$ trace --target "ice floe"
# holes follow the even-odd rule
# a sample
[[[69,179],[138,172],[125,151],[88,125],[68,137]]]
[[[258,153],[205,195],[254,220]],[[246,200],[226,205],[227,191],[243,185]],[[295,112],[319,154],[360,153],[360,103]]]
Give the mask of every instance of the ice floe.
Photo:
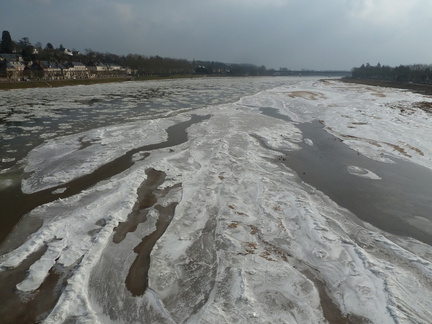
[[[23,218],[42,218],[43,224],[21,246],[3,255],[0,260],[1,271],[6,272],[17,267],[35,251],[47,247],[42,257],[30,266],[26,278],[16,284],[17,290],[28,294],[38,289],[55,263],[70,270],[67,282],[55,306],[45,318],[44,323],[61,323],[73,320],[82,323],[156,322],[161,323],[327,323],[331,317],[336,321],[349,319],[365,323],[428,323],[432,315],[432,247],[413,239],[392,235],[363,222],[349,211],[339,206],[323,193],[302,182],[295,172],[280,162],[280,152],[300,150],[302,142],[314,147],[313,139],[303,137],[297,124],[319,119],[328,131],[358,152],[379,161],[403,158],[432,169],[431,115],[412,106],[415,102],[429,99],[407,92],[305,78],[293,79],[285,85],[242,98],[238,101],[207,106],[194,110],[193,114],[211,117],[188,127],[188,141],[175,146],[134,153],[131,167],[73,196],[56,200],[38,207]],[[166,140],[166,127],[191,119],[190,111],[171,116],[109,126],[49,140],[28,154],[22,187],[25,192],[33,193],[63,184],[89,173],[133,149]],[[172,203],[178,204],[170,224],[151,252],[148,287],[144,294],[137,297],[126,288],[125,281],[136,257],[140,242],[154,231],[161,208]],[[117,243],[113,238],[116,228],[130,216],[136,206],[139,188],[150,177],[146,171],[151,168],[165,173],[165,181],[154,189],[157,199],[146,207],[148,214]],[[370,181],[380,179],[379,175],[353,164],[346,166],[346,171]],[[270,117],[261,113],[263,107],[274,108],[288,117],[290,121]],[[405,114],[393,106],[402,102],[412,110],[412,114]],[[414,216],[413,223],[429,224],[430,220]],[[121,95],[127,88],[126,84],[113,94]],[[196,93],[206,98],[207,91]],[[177,183],[182,187],[169,191]]]
[[[381,179],[380,177],[371,171],[357,166],[348,166],[347,168],[349,173],[357,176],[375,180],[377,180]]]

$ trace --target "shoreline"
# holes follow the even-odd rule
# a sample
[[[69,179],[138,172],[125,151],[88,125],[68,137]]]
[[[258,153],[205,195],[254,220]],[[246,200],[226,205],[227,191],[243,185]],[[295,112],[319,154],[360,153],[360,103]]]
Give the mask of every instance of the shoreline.
[[[340,80],[341,82],[350,83],[360,84],[374,86],[394,88],[411,91],[415,93],[418,93],[423,95],[432,96],[432,85],[426,84],[413,83],[405,82],[401,82],[388,80],[368,79],[341,78]]]
[[[27,81],[15,81],[11,82],[7,81],[0,81],[0,91],[4,91],[17,89],[40,88],[48,88],[83,85],[90,85],[108,83],[135,81],[162,80],[184,78],[200,78],[206,76],[200,75],[172,75],[168,76],[150,76],[134,77],[128,76],[107,78],[85,79],[49,80]],[[432,85],[415,83],[393,81],[389,80],[367,79],[357,79],[344,77],[337,80],[346,83],[350,83],[374,86],[394,88],[411,91],[417,93],[428,96],[432,96]]]
[[[111,83],[133,81],[161,80],[167,79],[188,78],[194,78],[203,77],[200,75],[171,75],[169,76],[149,76],[135,77],[127,76],[121,77],[86,79],[77,79],[55,80],[22,81],[15,81],[11,82],[7,81],[0,82],[0,91],[5,90],[36,88],[49,88],[69,86],[86,85],[90,85],[106,83]]]

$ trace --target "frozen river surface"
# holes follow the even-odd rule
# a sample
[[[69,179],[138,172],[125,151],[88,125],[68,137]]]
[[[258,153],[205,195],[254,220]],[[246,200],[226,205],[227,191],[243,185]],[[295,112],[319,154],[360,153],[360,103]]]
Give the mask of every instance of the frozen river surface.
[[[41,321],[48,323],[430,323],[432,316],[432,159],[432,114],[423,110],[432,99],[410,92],[307,78],[217,78],[9,91],[0,93],[1,164],[0,183],[1,205],[0,316],[6,323]]]

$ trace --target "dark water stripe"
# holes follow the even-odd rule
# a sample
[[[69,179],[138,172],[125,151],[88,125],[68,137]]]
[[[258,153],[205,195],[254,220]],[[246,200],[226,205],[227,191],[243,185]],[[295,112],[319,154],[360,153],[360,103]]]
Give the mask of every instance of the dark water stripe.
[[[159,186],[163,184],[167,175],[163,172],[151,168],[146,170],[147,177],[137,190],[138,197],[132,211],[124,222],[120,222],[114,230],[113,242],[117,244],[121,243],[129,232],[134,232],[140,223],[146,222],[148,213],[152,206],[160,213],[153,232],[143,237],[141,242],[133,249],[137,255],[129,270],[128,274],[125,280],[126,288],[131,292],[133,296],[139,296],[143,295],[148,286],[148,272],[150,268],[150,257],[153,247],[166,230],[174,216],[175,209],[178,203],[175,202],[165,207],[157,205],[158,199],[167,195],[170,191],[181,187],[181,183],[159,190]]]
[[[137,190],[137,200],[131,212],[128,216],[126,221],[120,222],[114,230],[113,242],[117,244],[122,242],[125,238],[127,234],[136,230],[139,224],[147,221],[147,216],[149,208],[153,206],[157,203],[159,197],[156,193],[159,186],[165,182],[166,173],[151,168],[146,170],[147,177]]]
[[[147,288],[148,286],[148,274],[150,267],[150,256],[154,246],[159,239],[165,232],[170,224],[175,212],[175,209],[178,203],[176,201],[165,207],[156,204],[155,208],[159,213],[159,217],[156,224],[156,230],[143,238],[141,242],[134,248],[134,251],[137,255],[129,270],[128,274],[125,280],[125,284],[127,288],[133,296],[142,296]]]
[[[396,163],[383,163],[368,158],[360,154],[346,145],[338,138],[325,131],[322,124],[318,121],[296,125],[302,132],[304,138],[310,138],[313,142],[313,146],[300,142],[301,150],[295,151],[281,151],[284,155],[283,163],[296,172],[300,179],[327,195],[339,205],[348,209],[361,219],[385,231],[396,235],[412,237],[427,244],[432,245],[432,233],[430,229],[419,226],[414,226],[415,217],[421,217],[432,221],[432,171],[420,165],[391,157]],[[382,180],[373,180],[352,175],[347,170],[348,166],[357,166],[370,170],[379,176]],[[291,121],[288,116],[280,114],[275,108],[262,108],[261,112],[266,115],[284,120]]]
[[[0,244],[3,242],[22,217],[24,215],[39,206],[53,201],[60,198],[67,198],[95,185],[99,182],[110,178],[126,170],[134,164],[132,160],[133,155],[140,152],[145,152],[175,146],[186,142],[188,138],[186,129],[190,126],[194,124],[210,118],[211,115],[200,116],[198,115],[192,115],[190,120],[176,124],[167,128],[168,139],[164,142],[144,146],[130,150],[122,156],[100,167],[92,173],[88,174],[64,184],[30,194],[24,194],[19,186],[8,188],[1,192],[2,198],[1,205],[0,228]],[[58,189],[67,189],[61,193],[52,193]]]
[[[319,278],[319,277],[310,270],[303,270],[302,273],[304,275],[310,280],[314,283],[314,285],[318,292],[320,299],[320,303],[324,316],[328,323],[335,324],[365,324],[372,323],[367,319],[361,316],[353,314],[343,314],[337,304],[335,303],[327,292],[326,285]]]
[[[17,291],[16,285],[25,279],[28,270],[31,265],[42,257],[47,250],[47,246],[45,246],[31,254],[19,265],[15,268],[11,269],[5,269],[0,272],[0,280],[1,284],[0,295],[0,323],[36,323],[35,318],[40,314],[33,308],[28,308],[30,303],[32,303],[31,299],[24,301]]]
[[[0,273],[0,281],[2,284],[0,292],[0,322],[6,324],[8,323],[13,324],[18,323],[22,324],[39,323],[43,321],[50,313],[58,301],[69,278],[76,268],[81,263],[82,258],[78,259],[74,264],[66,268],[61,265],[56,263],[49,271],[47,276],[39,288],[32,292],[26,293],[20,292],[15,288],[27,275],[30,267],[43,256],[49,246],[45,246],[28,256],[17,268],[3,269]]]

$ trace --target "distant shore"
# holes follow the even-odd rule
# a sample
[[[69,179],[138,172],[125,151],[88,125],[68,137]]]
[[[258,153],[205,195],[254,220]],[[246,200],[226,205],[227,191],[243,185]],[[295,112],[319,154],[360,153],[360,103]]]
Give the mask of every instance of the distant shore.
[[[366,85],[385,87],[389,87],[393,88],[404,89],[417,93],[425,95],[432,95],[432,85],[406,82],[402,82],[386,80],[368,79],[344,78],[340,81],[348,83],[354,83]]]
[[[168,79],[182,78],[203,77],[200,75],[171,75],[169,76],[154,76],[132,77],[123,77],[86,79],[82,79],[54,80],[46,80],[24,81],[17,81],[7,82],[9,81],[0,82],[0,90],[22,89],[29,88],[42,88],[61,87],[65,86],[86,85],[105,83],[133,81],[155,80]]]
[[[87,85],[118,82],[154,80],[184,78],[192,78],[203,77],[203,75],[172,75],[168,76],[152,76],[132,77],[128,76],[122,77],[89,79],[47,80],[23,81],[16,81],[8,82],[6,81],[0,82],[0,90],[22,89],[29,88],[44,88],[83,85]],[[366,79],[342,78],[339,81],[347,83],[354,83],[366,85],[404,89],[425,95],[432,95],[432,85],[415,83],[392,81],[388,80]]]

